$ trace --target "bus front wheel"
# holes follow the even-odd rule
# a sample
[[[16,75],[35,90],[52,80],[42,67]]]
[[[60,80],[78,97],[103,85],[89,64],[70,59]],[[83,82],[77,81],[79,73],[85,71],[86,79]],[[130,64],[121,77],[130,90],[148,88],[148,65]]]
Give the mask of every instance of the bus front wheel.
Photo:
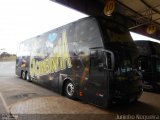
[[[75,98],[75,88],[74,84],[70,81],[68,81],[65,86],[65,94],[68,98],[73,99]]]

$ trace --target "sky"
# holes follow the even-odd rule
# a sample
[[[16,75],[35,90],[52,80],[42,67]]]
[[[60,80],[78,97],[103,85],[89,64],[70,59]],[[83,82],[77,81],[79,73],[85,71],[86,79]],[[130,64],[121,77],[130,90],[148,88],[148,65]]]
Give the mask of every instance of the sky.
[[[158,43],[160,43],[160,40],[155,39],[145,36],[138,34],[139,33],[130,32],[131,35],[134,41],[142,40],[147,41],[152,41]]]
[[[17,47],[18,43],[25,40],[36,36],[46,32],[55,28],[71,22],[76,20],[88,16],[84,14],[56,3],[49,0],[0,0],[0,53],[5,51],[8,52],[12,54],[16,54]],[[149,38],[145,38],[136,34],[137,33],[131,33],[133,39],[151,39]]]
[[[60,26],[76,20],[88,16],[79,12],[65,7],[59,4],[53,2],[49,0],[0,0],[0,52],[6,51],[13,54],[16,53],[17,45],[17,44],[25,40],[31,38],[48,31]]]

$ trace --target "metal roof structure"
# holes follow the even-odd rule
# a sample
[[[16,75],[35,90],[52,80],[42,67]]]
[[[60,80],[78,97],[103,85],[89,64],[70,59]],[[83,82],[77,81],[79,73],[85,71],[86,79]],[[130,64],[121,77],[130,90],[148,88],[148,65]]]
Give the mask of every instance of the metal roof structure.
[[[160,40],[160,1],[158,0],[135,0],[131,1],[127,0],[117,0],[118,4],[123,8],[118,11],[125,16],[129,17],[131,19],[136,22],[133,25],[129,26],[129,29],[141,34],[143,34],[147,36],[155,38]],[[147,33],[147,28],[152,25],[156,26],[156,32],[152,34],[153,33]]]
[[[115,1],[115,9],[111,16],[118,14],[122,15],[127,26],[130,30],[138,33],[147,36],[158,39],[160,40],[160,0],[118,0],[112,0],[110,1]],[[105,16],[104,13],[104,9],[106,5],[106,3],[110,0],[51,0],[51,1],[59,3],[68,7],[70,7],[84,13],[89,14],[87,15]],[[148,29],[149,27],[149,32],[148,33]],[[150,31],[150,28],[151,29],[153,30]]]

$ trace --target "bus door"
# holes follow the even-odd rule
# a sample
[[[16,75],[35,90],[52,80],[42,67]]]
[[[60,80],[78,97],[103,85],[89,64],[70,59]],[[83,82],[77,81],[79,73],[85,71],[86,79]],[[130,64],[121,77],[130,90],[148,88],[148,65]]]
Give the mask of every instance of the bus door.
[[[105,107],[105,105],[109,97],[109,82],[112,77],[111,74],[112,76],[111,72],[113,67],[113,53],[109,51],[95,50],[91,50],[90,55],[90,64],[89,79],[86,83],[85,88],[85,98],[86,98],[88,102],[95,104],[99,106]]]

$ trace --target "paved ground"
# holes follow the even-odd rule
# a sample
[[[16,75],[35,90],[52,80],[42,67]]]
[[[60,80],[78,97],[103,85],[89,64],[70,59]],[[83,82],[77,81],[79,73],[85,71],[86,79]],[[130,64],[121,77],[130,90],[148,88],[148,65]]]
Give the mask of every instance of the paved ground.
[[[15,76],[15,62],[14,61],[12,62],[0,62],[0,77],[6,77]]]
[[[131,119],[135,117],[143,118],[147,113],[150,118],[150,115],[155,118],[155,116],[158,120],[158,117],[154,115],[160,115],[160,100],[160,95],[156,93],[146,92],[145,91],[137,104],[117,104],[115,105],[111,108],[107,110],[102,109],[95,106],[94,105],[86,104],[80,101],[76,100],[71,100],[54,92],[44,88],[31,82],[29,82],[22,80],[14,74],[15,66],[14,68],[15,64],[14,62],[0,62],[0,112],[3,116],[4,117],[0,116],[3,118],[11,113],[15,118],[18,118],[18,120],[53,120],[57,119],[68,120],[68,119],[73,120],[73,119],[86,120],[90,119],[93,120],[97,120],[115,119],[123,116],[119,116],[121,115],[126,115],[124,116],[122,117],[127,117],[128,114],[129,116],[128,117],[133,117],[129,119]],[[138,115],[140,116],[135,116]]]

